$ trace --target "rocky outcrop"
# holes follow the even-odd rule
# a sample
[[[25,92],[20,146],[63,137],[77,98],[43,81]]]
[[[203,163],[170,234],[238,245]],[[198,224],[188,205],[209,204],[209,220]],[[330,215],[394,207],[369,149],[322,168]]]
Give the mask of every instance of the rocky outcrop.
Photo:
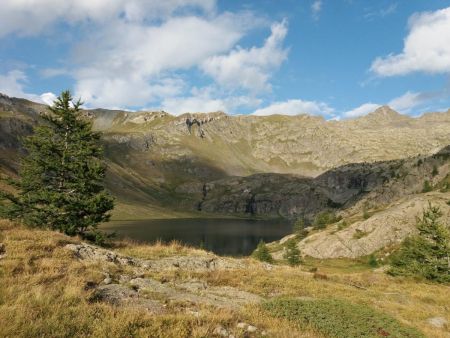
[[[426,158],[420,157],[395,161],[387,161],[372,163],[349,164],[329,171],[315,178],[309,178],[292,175],[270,174],[257,174],[245,177],[233,177],[210,182],[203,185],[202,194],[198,201],[199,210],[214,213],[282,217],[294,219],[301,218],[311,221],[317,213],[326,209],[333,211],[342,211],[342,215],[351,212],[360,212],[364,208],[378,206],[385,206],[404,196],[421,192],[425,180],[429,180],[432,184],[436,184],[450,172],[450,163],[447,155],[443,149],[439,154]],[[189,191],[193,194],[199,195],[199,191]],[[434,167],[438,170],[438,174],[433,174]]]
[[[200,306],[211,306],[224,309],[237,310],[243,306],[254,303],[258,303],[262,301],[262,297],[251,293],[239,290],[233,287],[223,286],[209,286],[206,282],[195,280],[180,282],[163,283],[151,278],[133,278],[126,281],[119,281],[116,283],[98,286],[93,293],[90,300],[104,301],[117,306],[125,306],[143,308],[154,313],[163,313],[168,303],[182,303]]]
[[[247,264],[239,260],[220,258],[209,253],[202,256],[176,256],[151,260],[145,260],[118,254],[113,251],[107,250],[91,245],[83,243],[84,244],[70,244],[65,247],[74,253],[75,257],[83,260],[103,263],[106,270],[109,264],[127,267],[129,272],[118,276],[108,274],[101,285],[92,285],[94,290],[91,297],[91,301],[104,301],[119,306],[142,308],[154,313],[163,313],[168,303],[183,303],[200,306],[210,306],[232,310],[236,310],[245,305],[262,302],[262,297],[230,286],[210,286],[207,282],[193,279],[179,281],[175,279],[169,283],[165,280],[159,281],[145,275],[149,273],[178,270],[201,273],[210,271],[247,268]]]
[[[443,213],[443,222],[450,223],[450,207],[447,203],[450,198],[450,193],[435,193],[415,195],[407,197],[402,200],[391,205],[384,210],[377,212],[368,219],[357,221],[341,230],[342,224],[338,224],[326,230],[310,235],[299,243],[299,248],[303,254],[309,256],[317,258],[354,258],[371,254],[383,248],[398,244],[410,235],[417,231],[416,224],[416,217],[421,216],[422,212],[427,208],[429,203],[439,207]]]
[[[175,256],[153,260],[145,260],[121,255],[109,250],[99,248],[95,246],[83,243],[84,244],[70,244],[65,247],[72,251],[76,257],[85,260],[90,260],[108,262],[120,265],[140,268],[144,271],[181,270],[185,270],[195,272],[203,272],[219,270],[238,269],[244,268],[245,264],[241,260],[219,257],[212,254],[207,254],[196,256],[192,255],[188,256]]]

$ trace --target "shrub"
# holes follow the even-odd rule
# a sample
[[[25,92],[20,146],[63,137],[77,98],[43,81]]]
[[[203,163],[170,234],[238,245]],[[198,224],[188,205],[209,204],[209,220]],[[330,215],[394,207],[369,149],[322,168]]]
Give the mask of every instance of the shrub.
[[[379,266],[376,256],[373,254],[372,253],[369,257],[368,262],[369,266],[373,268],[375,268]]]
[[[362,231],[364,230],[357,229],[356,230],[353,235],[353,238],[356,239],[360,239],[368,235],[368,232]]]
[[[432,173],[431,173],[433,177],[438,175],[439,173],[438,169],[436,165],[434,165],[432,171]]]
[[[399,322],[390,316],[377,311],[365,305],[354,304],[346,301],[334,299],[303,300],[293,299],[278,299],[262,304],[263,308],[276,317],[284,318],[305,327],[310,327],[326,336],[339,338],[360,337],[382,337],[384,336],[402,338],[403,337],[414,338],[425,337],[420,332]]]
[[[418,235],[406,239],[399,250],[392,256],[391,261],[392,268],[387,272],[392,275],[416,276],[442,283],[450,283],[450,232],[447,226],[441,223],[440,220],[442,213],[439,208],[429,204],[428,209],[423,212],[423,216],[417,220]]]
[[[348,223],[344,220],[338,224],[338,230],[341,230],[347,227],[348,225]]]
[[[296,241],[292,240],[289,240],[286,244],[285,250],[284,257],[288,262],[289,265],[294,266],[299,265],[300,263],[300,250],[298,249]]]
[[[370,218],[371,216],[371,215],[365,208],[363,211],[363,217],[365,220]]]
[[[423,186],[422,192],[424,193],[432,191],[433,188],[431,184],[428,180],[425,180]]]
[[[252,257],[260,261],[272,263],[270,262],[273,262],[273,258],[270,253],[267,247],[267,246],[263,240],[261,240],[258,245],[254,252],[252,253]]]
[[[327,211],[323,211],[316,215],[315,220],[314,218],[313,226],[317,229],[322,229],[326,228],[327,225],[332,224],[342,219],[342,217],[338,216],[337,218],[336,215],[332,212]]]
[[[300,240],[306,238],[308,234],[308,232],[305,228],[305,221],[302,219],[298,219],[293,225],[293,232],[296,236],[296,238]]]

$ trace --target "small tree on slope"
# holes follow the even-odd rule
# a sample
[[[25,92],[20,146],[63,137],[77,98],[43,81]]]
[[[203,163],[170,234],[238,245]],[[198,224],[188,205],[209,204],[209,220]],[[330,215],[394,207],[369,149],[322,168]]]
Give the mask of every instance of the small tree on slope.
[[[284,257],[287,261],[289,265],[294,266],[299,265],[301,261],[300,260],[300,251],[297,246],[297,244],[295,240],[291,239],[286,244],[285,250]]]
[[[261,261],[272,263],[273,262],[273,258],[270,253],[264,241],[262,240],[261,239],[257,247],[253,253],[252,256],[256,259],[260,260]]]
[[[393,275],[399,275],[420,276],[430,280],[447,283],[450,282],[450,232],[447,226],[443,224],[440,220],[442,213],[439,208],[430,204],[427,210],[423,211],[423,216],[417,220],[417,226],[419,234],[406,239],[399,251],[392,257],[392,267],[388,272]]]
[[[10,182],[18,189],[17,195],[0,191],[0,197],[10,202],[2,204],[3,215],[11,219],[18,219],[30,226],[44,227],[60,231],[72,236],[79,234],[83,236],[96,229],[98,224],[108,220],[110,216],[108,212],[113,208],[113,198],[105,191],[103,183],[106,169],[103,159],[103,150],[100,144],[100,134],[91,131],[91,124],[80,116],[81,101],[74,102],[69,91],[64,91],[55,101],[48,114],[41,115],[45,123],[35,128],[35,133],[24,140],[24,144],[27,154],[22,161],[19,180]]]

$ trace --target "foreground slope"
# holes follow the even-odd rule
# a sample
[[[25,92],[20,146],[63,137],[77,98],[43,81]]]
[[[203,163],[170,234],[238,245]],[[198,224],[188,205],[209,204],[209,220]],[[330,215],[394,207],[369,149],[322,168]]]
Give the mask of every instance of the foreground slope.
[[[405,279],[388,277],[382,272],[371,269],[362,261],[309,261],[299,268],[263,264],[247,259],[220,258],[208,253],[174,244],[170,246],[148,246],[117,242],[114,249],[101,249],[54,232],[28,229],[0,220],[0,286],[0,337],[64,337],[68,336],[89,337],[107,336],[112,337],[147,336],[158,337],[259,337],[265,335],[272,337],[346,337],[358,335],[373,337],[383,336],[402,337],[448,337],[449,303],[448,287]],[[314,267],[320,270],[316,273],[307,272]]]

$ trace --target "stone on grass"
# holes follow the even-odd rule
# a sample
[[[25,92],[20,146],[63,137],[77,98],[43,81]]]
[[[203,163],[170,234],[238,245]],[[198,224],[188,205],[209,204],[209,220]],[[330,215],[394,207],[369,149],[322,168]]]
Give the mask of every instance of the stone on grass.
[[[432,326],[438,328],[442,328],[449,322],[443,317],[433,317],[431,318],[430,318],[426,321]]]

